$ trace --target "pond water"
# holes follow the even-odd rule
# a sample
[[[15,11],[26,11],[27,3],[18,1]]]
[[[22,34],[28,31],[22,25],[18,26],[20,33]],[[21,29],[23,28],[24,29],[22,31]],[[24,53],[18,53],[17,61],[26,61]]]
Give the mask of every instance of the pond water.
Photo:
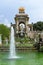
[[[9,53],[10,52],[0,52],[0,65],[43,65],[43,53],[42,52],[32,51],[18,51],[16,52],[17,56],[21,57],[20,58],[12,59],[8,59]]]

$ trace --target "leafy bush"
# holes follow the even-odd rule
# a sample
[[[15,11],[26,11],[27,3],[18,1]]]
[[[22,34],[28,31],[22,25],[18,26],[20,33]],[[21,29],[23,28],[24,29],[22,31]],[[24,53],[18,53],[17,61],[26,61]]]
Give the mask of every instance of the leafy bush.
[[[40,51],[43,51],[43,46],[41,46],[40,49]]]

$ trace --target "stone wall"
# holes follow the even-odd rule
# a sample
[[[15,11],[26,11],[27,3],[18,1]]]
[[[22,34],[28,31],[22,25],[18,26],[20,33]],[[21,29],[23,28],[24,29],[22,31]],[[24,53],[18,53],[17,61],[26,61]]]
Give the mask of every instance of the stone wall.
[[[40,34],[43,40],[43,31],[29,31],[27,34],[28,37],[33,38],[34,38]]]

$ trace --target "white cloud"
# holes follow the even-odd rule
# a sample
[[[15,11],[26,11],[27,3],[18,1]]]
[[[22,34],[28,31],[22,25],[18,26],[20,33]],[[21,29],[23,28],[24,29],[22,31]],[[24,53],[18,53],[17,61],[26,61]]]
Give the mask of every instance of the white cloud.
[[[3,18],[5,16],[1,14],[0,17],[1,18]]]
[[[10,27],[10,23],[7,18],[6,19],[4,15],[0,15],[0,24],[3,24],[9,27]]]
[[[13,22],[13,20],[12,20],[12,16],[15,16],[15,14],[19,13],[17,11],[18,11],[18,9],[21,6],[25,7],[26,11],[27,14],[29,14],[30,17],[30,22],[35,22],[36,21],[37,22],[37,20],[43,20],[43,0],[0,0],[0,11],[1,11],[1,13],[4,13],[6,16],[4,19],[3,15],[0,16],[0,19],[2,19],[2,22],[4,20],[5,23],[4,24],[7,23],[9,27],[9,20]],[[6,20],[7,19],[7,20]],[[1,21],[1,20],[0,20]],[[6,22],[5,21],[6,21]]]
[[[10,27],[10,23],[9,23],[8,19],[5,18],[4,20],[4,24],[9,27]]]

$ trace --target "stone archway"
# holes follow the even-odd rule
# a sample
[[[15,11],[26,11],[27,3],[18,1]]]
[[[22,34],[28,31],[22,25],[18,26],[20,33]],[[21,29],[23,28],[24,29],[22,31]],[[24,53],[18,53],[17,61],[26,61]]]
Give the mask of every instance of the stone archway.
[[[26,30],[25,32],[26,29],[26,26],[24,22],[20,21],[22,22],[19,22],[18,27],[19,35],[20,37],[24,37],[25,35]]]
[[[15,18],[16,28],[15,26],[16,30],[16,34],[19,34],[21,31],[22,29],[24,34],[25,32],[26,36],[28,33],[28,24],[29,18],[28,14],[25,13],[25,9],[23,8],[19,8],[19,13],[15,15],[15,16],[14,20]]]
[[[18,25],[19,31],[23,30],[25,33],[26,26],[24,22],[20,22]]]

